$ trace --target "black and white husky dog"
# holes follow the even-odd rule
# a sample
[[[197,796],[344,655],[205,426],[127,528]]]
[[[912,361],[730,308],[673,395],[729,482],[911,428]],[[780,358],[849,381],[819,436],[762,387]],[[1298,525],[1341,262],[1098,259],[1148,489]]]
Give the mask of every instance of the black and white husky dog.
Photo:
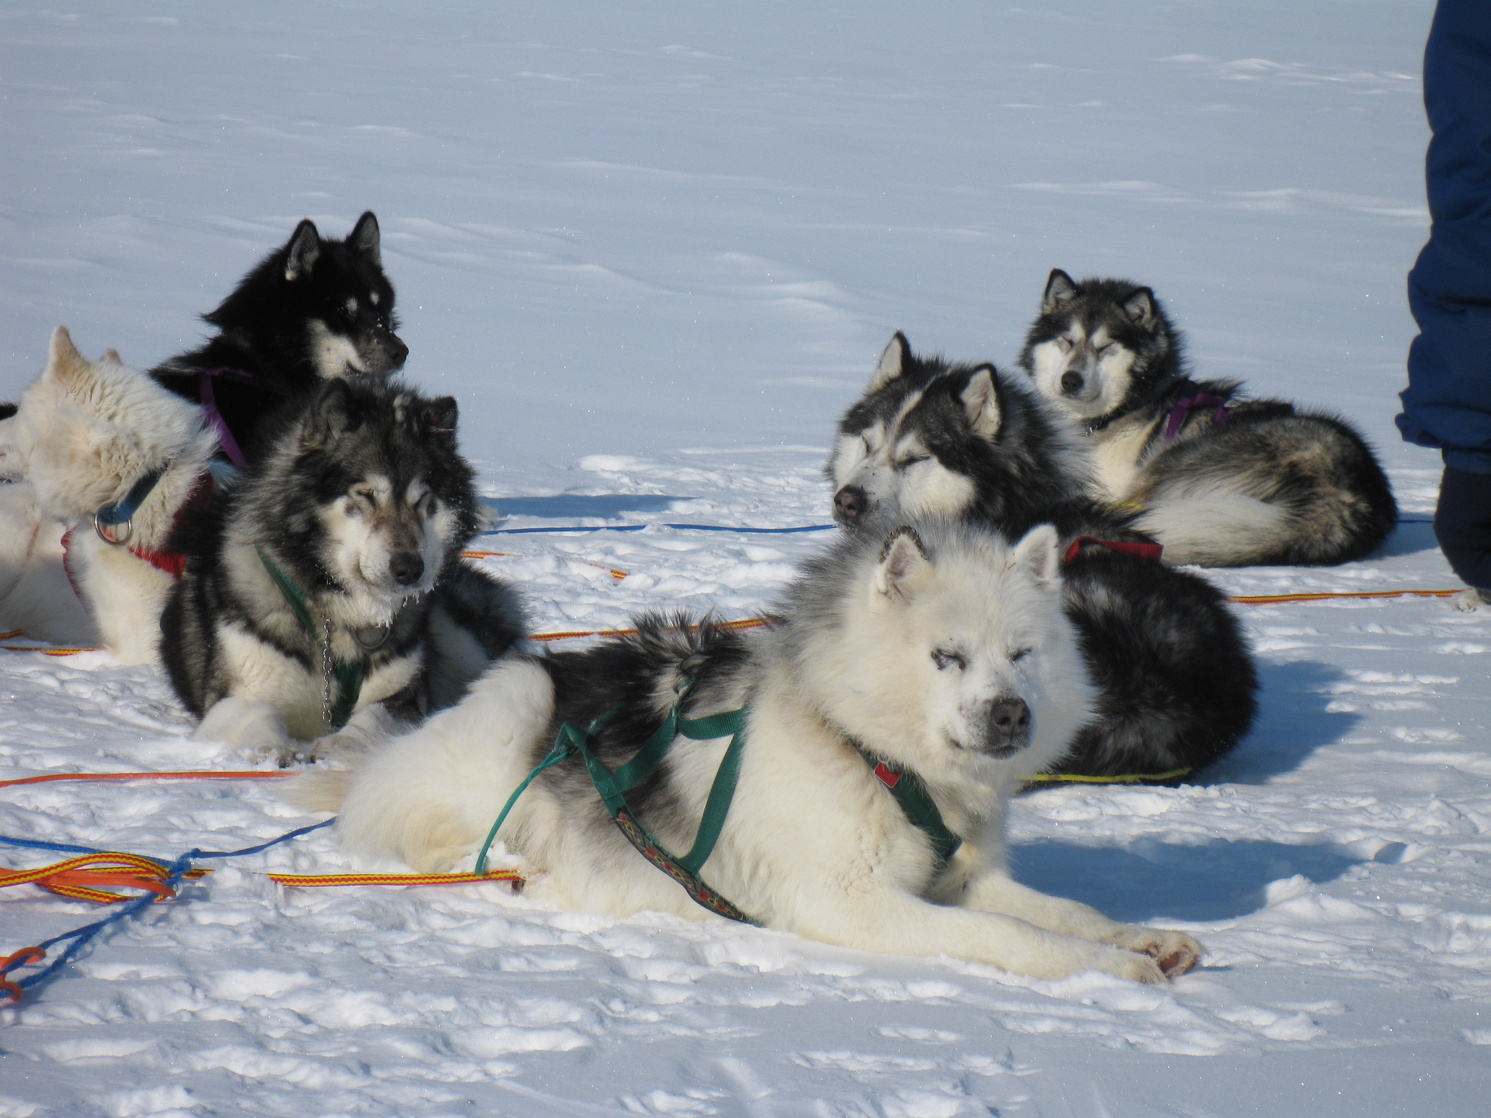
[[[1397,510],[1388,480],[1365,440],[1341,418],[1279,400],[1244,398],[1236,381],[1196,381],[1188,377],[1181,338],[1149,288],[1118,279],[1075,280],[1057,268],[1048,279],[1039,314],[1029,332],[1020,361],[1036,387],[1088,433],[1098,480],[1108,498],[1138,510],[1136,524],[1164,544],[1166,561],[1208,566],[1333,564],[1364,557],[1381,544],[1396,524]]]
[[[703,917],[691,894],[632,847],[624,826],[677,853],[694,841],[724,759],[736,749],[734,796],[697,878],[735,911],[767,926],[858,949],[914,955],[948,955],[1052,980],[1091,969],[1154,984],[1192,968],[1200,945],[1181,932],[1115,923],[1085,905],[1037,893],[1010,878],[1004,840],[1007,801],[1024,776],[1055,761],[1095,713],[1077,632],[1063,611],[1060,551],[1055,529],[1043,525],[1016,543],[975,525],[931,521],[842,536],[826,553],[807,562],[769,626],[746,632],[655,617],[639,621],[637,636],[577,652],[507,658],[473,686],[463,702],[358,761],[354,772],[316,772],[298,779],[290,797],[304,805],[339,811],[343,844],[362,854],[398,858],[424,871],[445,869],[474,853],[509,797],[544,758],[556,758],[516,800],[497,837],[523,859],[527,895],[548,903],[625,916],[648,910]],[[598,794],[585,755],[550,751],[565,726],[588,733],[590,756],[613,772],[659,733],[669,746],[650,775],[626,795],[620,828]],[[661,726],[675,713],[696,728],[676,738]]]
[[[202,405],[217,428],[226,453],[240,465],[257,457],[276,425],[273,414],[285,407],[296,408],[314,392],[319,380],[335,378],[384,378],[402,368],[409,351],[395,333],[394,290],[382,268],[380,228],[373,212],[364,212],[345,241],[321,236],[312,220],[302,220],[286,243],[261,260],[216,309],[202,317],[219,331],[205,345],[160,364],[151,373],[170,389]]]
[[[512,590],[462,561],[461,551],[477,531],[478,513],[472,470],[456,448],[456,401],[426,398],[402,386],[330,379],[269,444],[263,456],[190,533],[187,568],[162,617],[162,657],[180,699],[202,722],[196,734],[284,760],[311,758],[377,736],[457,699],[468,683],[523,636],[522,618]]]
[[[1080,730],[1071,750],[1052,769],[1058,774],[1176,779],[1228,752],[1247,734],[1256,712],[1257,675],[1246,643],[1223,595],[1202,577],[1156,563],[1154,542],[1133,526],[1133,516],[1095,499],[1084,449],[1068,424],[1020,378],[1003,375],[991,365],[951,364],[937,357],[917,357],[899,332],[885,349],[864,396],[845,413],[825,472],[834,490],[834,519],[852,531],[907,515],[936,515],[987,524],[1015,537],[1046,521],[1055,524],[1063,542],[1065,607],[1077,627],[1090,673],[1098,686],[1098,719]]]

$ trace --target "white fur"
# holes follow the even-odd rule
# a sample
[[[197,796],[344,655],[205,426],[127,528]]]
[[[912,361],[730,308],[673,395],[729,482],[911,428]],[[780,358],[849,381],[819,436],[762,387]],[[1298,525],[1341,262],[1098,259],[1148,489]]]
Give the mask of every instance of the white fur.
[[[127,526],[118,528],[116,538],[128,533],[127,543],[149,551],[163,550],[177,514],[216,450],[216,437],[203,423],[199,408],[157,384],[146,374],[121,364],[112,350],[96,363],[82,358],[64,326],[52,335],[47,364],[40,378],[25,391],[7,435],[6,466],[29,480],[39,522],[28,559],[36,573],[18,580],[6,602],[5,617],[10,618],[11,597],[35,620],[24,626],[30,635],[55,639],[84,639],[92,633],[71,634],[78,605],[63,568],[61,537],[71,527],[70,567],[103,645],[126,664],[155,661],[159,617],[173,581],[170,575],[119,545],[107,543],[94,532],[90,518],[101,509],[120,502],[143,476],[166,465],[165,472]],[[10,493],[12,506],[25,505],[24,493],[18,488]],[[10,515],[23,519],[29,514],[14,506]]]
[[[1101,325],[1089,339],[1081,322],[1072,321],[1061,337],[1036,345],[1031,352],[1031,367],[1036,386],[1043,395],[1060,405],[1076,419],[1087,420],[1107,414],[1122,404],[1130,389],[1135,355],[1125,347],[1112,341]],[[1078,372],[1083,376],[1083,387],[1075,393],[1064,391],[1061,377],[1070,370]]]
[[[307,325],[311,353],[320,377],[327,379],[344,377],[367,372],[362,356],[352,339],[344,335],[332,332],[320,319],[313,318],[308,320]]]
[[[922,528],[923,537],[897,536],[881,557],[864,550],[848,569],[820,574],[838,616],[788,621],[748,637],[750,659],[730,706],[749,700],[750,713],[734,805],[703,876],[725,896],[769,926],[853,948],[917,955],[945,954],[1047,979],[1094,969],[1149,983],[1190,968],[1201,948],[1183,933],[1117,924],[1084,905],[1036,893],[1010,879],[1003,839],[1006,802],[1020,778],[1052,761],[1087,717],[1092,694],[1072,626],[1062,610],[1056,534],[1045,525],[1011,548],[993,534],[949,527]],[[301,802],[340,810],[343,843],[362,854],[401,858],[421,870],[445,869],[473,851],[547,742],[554,705],[550,675],[535,661],[518,659],[495,666],[458,706],[378,749],[352,774],[311,774],[291,793]],[[703,916],[680,888],[638,855],[612,827],[586,826],[595,804],[566,802],[541,777],[518,800],[499,837],[524,859],[531,896],[622,916],[648,909]],[[927,844],[846,737],[918,773],[963,845],[942,873],[934,875]],[[1022,696],[1034,714],[1029,748],[1005,758],[979,747],[992,697]],[[720,742],[674,749],[671,781],[699,812],[725,744]],[[659,839],[685,849],[689,836],[663,833]]]
[[[1292,534],[1290,510],[1244,495],[1219,484],[1210,488],[1190,487],[1186,493],[1165,494],[1163,500],[1157,500],[1137,518],[1135,526],[1163,542],[1165,561],[1172,564],[1245,565],[1255,560],[1261,549],[1287,542]]]

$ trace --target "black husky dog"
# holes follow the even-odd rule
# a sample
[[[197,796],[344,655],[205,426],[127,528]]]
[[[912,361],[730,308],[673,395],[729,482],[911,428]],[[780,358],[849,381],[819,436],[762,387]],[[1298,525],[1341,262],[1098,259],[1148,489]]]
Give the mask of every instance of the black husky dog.
[[[198,736],[229,741],[252,753],[292,760],[355,744],[456,701],[470,682],[524,634],[520,610],[511,588],[465,563],[460,554],[477,530],[478,509],[471,468],[456,448],[456,401],[426,398],[398,384],[332,379],[269,440],[262,455],[204,517],[181,533],[188,562],[162,617],[161,656],[180,699],[203,722]]]
[[[1246,735],[1256,713],[1257,676],[1249,650],[1222,594],[1202,577],[1155,562],[1159,547],[1132,524],[1133,515],[1095,499],[1084,448],[1069,425],[1019,377],[1007,377],[989,364],[974,366],[914,355],[899,332],[886,348],[866,393],[843,417],[826,473],[835,490],[834,519],[851,530],[893,521],[899,515],[934,515],[991,525],[1014,540],[1045,521],[1055,524],[1064,548],[1064,609],[1078,628],[1084,657],[1098,690],[1097,717],[1076,735],[1069,754],[1051,770],[1057,774],[1099,776],[1133,775],[1171,781],[1224,755]]]
[[[241,466],[257,457],[272,426],[269,418],[282,407],[295,407],[314,392],[319,381],[330,378],[383,378],[403,367],[409,351],[395,333],[394,291],[382,268],[379,225],[373,212],[364,212],[345,241],[322,237],[311,220],[302,220],[288,241],[253,268],[218,308],[202,317],[220,331],[201,348],[176,356],[152,370],[152,375],[178,394],[202,403],[218,432],[226,455]]]
[[[1396,523],[1397,509],[1387,478],[1363,437],[1341,418],[1280,400],[1244,398],[1236,381],[1195,381],[1188,377],[1179,334],[1149,288],[1120,279],[1075,280],[1057,268],[1049,275],[1039,314],[1029,332],[1020,362],[1039,390],[1088,433],[1101,487],[1109,498],[1138,510],[1136,524],[1163,543],[1167,562],[1220,566],[1267,564],[1333,564],[1364,557],[1380,545]]]

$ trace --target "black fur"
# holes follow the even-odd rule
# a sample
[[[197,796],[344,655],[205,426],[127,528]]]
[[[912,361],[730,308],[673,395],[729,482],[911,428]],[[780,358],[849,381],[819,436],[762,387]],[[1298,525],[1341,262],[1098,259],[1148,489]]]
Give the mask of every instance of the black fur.
[[[478,506],[471,468],[456,448],[453,398],[428,399],[397,385],[332,380],[324,382],[298,415],[284,418],[264,456],[202,516],[187,524],[174,542],[190,559],[162,618],[162,658],[181,701],[200,718],[238,683],[217,634],[221,625],[243,630],[315,673],[321,673],[320,645],[280,607],[267,615],[262,601],[246,595],[228,563],[227,550],[256,544],[304,595],[313,618],[324,616],[323,604],[346,592],[326,565],[332,541],[322,518],[327,510],[371,475],[386,477],[398,494],[418,479],[455,516],[455,526],[444,542],[443,566],[431,592],[409,599],[394,616],[386,641],[361,657],[368,672],[401,657],[425,657],[431,610],[443,609],[457,625],[467,625],[489,660],[503,654],[522,634],[519,613],[511,591],[503,583],[464,565],[460,553],[478,531]],[[429,707],[424,680],[417,678],[414,686],[385,702],[396,712],[412,720]],[[356,649],[351,633],[337,633],[342,649]]]
[[[1065,610],[1080,632],[1084,655],[1099,691],[1099,717],[1052,772],[1071,776],[1154,775],[1200,768],[1234,747],[1248,733],[1256,713],[1257,675],[1245,639],[1221,592],[1197,575],[1097,545],[1085,545],[1065,565]],[[1131,524],[1132,515],[1091,497],[1083,470],[1064,456],[1059,421],[1046,403],[994,372],[1002,422],[991,440],[975,432],[959,399],[972,376],[985,366],[951,364],[939,357],[916,357],[898,334],[904,352],[903,373],[853,405],[838,427],[841,438],[897,414],[914,395],[921,395],[902,420],[948,469],[974,480],[975,498],[957,517],[991,526],[1015,540],[1040,523],[1054,523],[1066,550],[1083,536],[1115,542],[1154,542]],[[880,523],[896,514],[889,508],[867,518]]]
[[[1211,481],[1225,484],[1251,498],[1289,510],[1289,530],[1283,539],[1260,540],[1254,553],[1227,562],[1252,565],[1329,565],[1363,558],[1380,546],[1397,523],[1397,507],[1387,477],[1364,438],[1339,416],[1276,399],[1246,399],[1237,381],[1190,379],[1182,337],[1150,288],[1117,278],[1092,278],[1076,281],[1059,269],[1051,271],[1039,313],[1028,333],[1019,364],[1033,376],[1035,347],[1060,337],[1075,320],[1089,337],[1100,327],[1135,356],[1129,392],[1111,411],[1084,420],[1089,433],[1100,433],[1127,416],[1150,415],[1159,419],[1139,456],[1144,468],[1127,500],[1139,505],[1159,506],[1173,493]],[[1215,407],[1192,409],[1171,441],[1166,438],[1167,418],[1181,397],[1199,392],[1226,402],[1226,422],[1215,422]]]
[[[973,481],[976,501],[963,515],[999,527],[1015,539],[1040,523],[1054,523],[1064,539],[1087,535],[1134,542],[1153,542],[1129,525],[1133,515],[1087,496],[1088,481],[1062,452],[1061,421],[1048,406],[988,364],[951,363],[939,355],[917,355],[900,332],[891,343],[902,346],[905,358],[900,375],[853,404],[838,424],[838,436],[851,436],[879,421],[890,421],[913,397],[917,397],[900,426],[916,431],[923,445],[950,471]],[[1001,410],[1000,432],[992,443],[972,430],[962,399],[972,377],[987,369],[992,375]],[[857,527],[857,519],[878,519],[879,511],[868,507],[857,517],[849,514],[854,505],[835,493],[834,518],[844,527]],[[835,481],[831,461],[824,470],[831,484]]]
[[[248,461],[253,462],[266,449],[276,411],[297,412],[324,376],[344,373],[321,368],[316,358],[316,330],[347,339],[359,353],[363,373],[377,380],[402,368],[408,351],[396,334],[395,293],[382,268],[379,227],[374,213],[366,212],[345,240],[322,238],[312,221],[303,219],[287,242],[256,265],[218,308],[202,317],[219,331],[204,346],[171,359],[151,371],[165,386],[193,401],[203,400],[201,370],[227,370],[210,378],[217,407]],[[349,299],[356,302],[355,314],[349,308]]]
[[[687,615],[648,613],[635,619],[636,632],[580,651],[554,653],[540,660],[555,684],[556,714],[533,759],[535,766],[550,749],[562,723],[584,731],[599,718],[614,714],[592,740],[592,749],[612,772],[630,760],[662,723],[684,689],[690,694],[685,717],[716,710],[749,657],[741,634],[709,618],[695,624]],[[699,823],[670,784],[668,766],[662,766],[627,795],[627,801],[647,828],[657,835],[690,835]],[[561,802],[594,804],[598,817],[605,813],[583,760],[577,757],[546,771],[544,777],[563,789]],[[674,750],[690,749],[695,744],[681,737],[670,747]]]

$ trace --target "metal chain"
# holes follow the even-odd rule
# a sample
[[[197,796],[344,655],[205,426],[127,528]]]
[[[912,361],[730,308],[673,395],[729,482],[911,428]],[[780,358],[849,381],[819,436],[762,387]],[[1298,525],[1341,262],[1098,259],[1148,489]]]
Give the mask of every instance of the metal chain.
[[[323,718],[328,726],[333,725],[333,696],[334,662],[332,652],[332,625],[329,617],[323,615],[323,639],[321,643],[323,675]]]

